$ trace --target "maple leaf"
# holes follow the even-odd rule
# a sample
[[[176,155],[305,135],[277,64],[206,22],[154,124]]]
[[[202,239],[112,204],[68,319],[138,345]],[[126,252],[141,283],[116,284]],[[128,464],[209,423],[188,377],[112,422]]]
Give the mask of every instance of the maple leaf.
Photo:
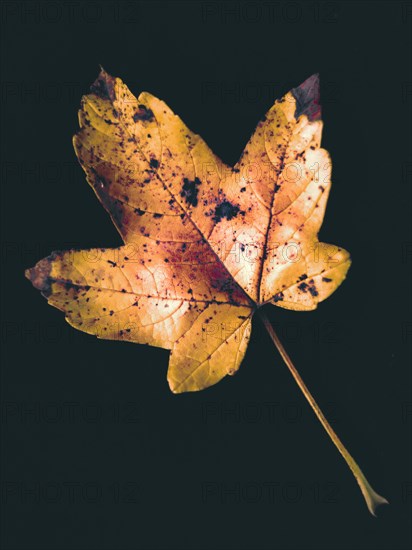
[[[91,88],[91,93],[83,97],[79,114],[80,130],[74,138],[75,150],[89,182],[120,233],[125,245],[117,248],[54,252],[25,273],[52,305],[65,312],[67,321],[75,328],[102,338],[128,341],[170,349],[168,381],[173,393],[201,390],[236,372],[242,362],[250,336],[252,315],[263,305],[269,303],[292,310],[313,310],[341,284],[350,266],[349,253],[339,247],[319,242],[317,236],[324,217],[330,186],[331,164],[329,154],[320,147],[322,129],[318,76],[314,75],[275,103],[258,125],[236,165],[230,168],[216,157],[201,138],[186,127],[164,102],[144,91],[136,98],[121,80],[102,70]],[[300,387],[310,402],[311,395],[300,379],[264,315],[262,319]],[[354,472],[372,512],[380,498],[362,479],[358,471]],[[317,415],[341,452],[343,447],[319,410],[311,403]]]
[[[332,293],[344,278],[350,264],[349,254],[337,247],[318,243],[317,236],[324,215],[330,184],[330,160],[327,152],[320,148],[321,131],[318,80],[316,75],[275,103],[260,123],[234,169],[224,165],[210,150],[201,138],[195,134],[160,100],[145,92],[136,99],[121,80],[101,71],[88,96],[83,97],[79,117],[81,129],[74,139],[74,146],[89,183],[112,218],[125,244],[117,249],[58,252],[39,262],[28,274],[34,285],[46,295],[50,304],[64,311],[68,322],[74,327],[97,336],[159,346],[171,350],[168,380],[173,392],[200,390],[237,371],[246,350],[252,315],[258,307],[267,302],[289,309],[310,310]]]

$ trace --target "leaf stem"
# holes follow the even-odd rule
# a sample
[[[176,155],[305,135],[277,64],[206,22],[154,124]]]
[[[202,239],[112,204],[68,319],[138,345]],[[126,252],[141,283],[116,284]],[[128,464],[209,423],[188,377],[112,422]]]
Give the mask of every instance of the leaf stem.
[[[377,507],[382,504],[388,504],[387,500],[375,492],[368,482],[358,465],[342,443],[337,435],[330,425],[307,387],[300,376],[293,363],[283,346],[265,313],[259,308],[259,314],[262,321],[276,347],[299,387],[324,428],[351,470],[359,485],[369,510],[372,515],[376,516],[375,512]]]

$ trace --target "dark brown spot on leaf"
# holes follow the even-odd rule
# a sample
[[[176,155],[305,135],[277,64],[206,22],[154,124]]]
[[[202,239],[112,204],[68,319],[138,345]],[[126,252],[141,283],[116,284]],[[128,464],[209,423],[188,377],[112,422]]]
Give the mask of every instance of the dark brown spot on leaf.
[[[229,201],[225,200],[215,208],[215,212],[213,218],[216,223],[218,223],[224,218],[230,220],[237,216],[240,210],[238,206],[231,204]]]
[[[183,183],[182,189],[180,193],[181,197],[183,197],[187,203],[195,207],[197,206],[198,202],[198,186],[201,185],[201,181],[198,177],[194,177],[196,178],[192,181],[187,178],[184,178]]]
[[[147,121],[152,120],[154,116],[152,110],[147,108],[145,105],[141,104],[138,105],[138,109],[136,112],[133,116],[133,118],[134,122],[141,121]]]

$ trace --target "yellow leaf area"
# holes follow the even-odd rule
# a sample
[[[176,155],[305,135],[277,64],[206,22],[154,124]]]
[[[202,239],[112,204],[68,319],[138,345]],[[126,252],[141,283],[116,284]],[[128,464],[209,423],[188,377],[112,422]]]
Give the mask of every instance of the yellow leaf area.
[[[67,321],[75,328],[102,338],[147,344],[171,350],[167,380],[174,393],[200,390],[237,371],[246,351],[251,330],[251,318],[256,309],[266,303],[294,310],[312,310],[333,292],[344,279],[350,264],[349,254],[339,247],[318,242],[317,235],[324,216],[330,185],[331,162],[328,153],[320,147],[322,124],[320,117],[318,76],[314,75],[276,102],[256,128],[239,161],[234,167],[227,166],[216,157],[201,138],[186,127],[164,102],[144,91],[135,98],[123,82],[102,70],[87,96],[83,97],[79,114],[80,130],[74,138],[74,148],[89,182],[120,233],[125,245],[120,248],[54,252],[25,273],[35,287],[41,290],[50,304],[65,312]]]

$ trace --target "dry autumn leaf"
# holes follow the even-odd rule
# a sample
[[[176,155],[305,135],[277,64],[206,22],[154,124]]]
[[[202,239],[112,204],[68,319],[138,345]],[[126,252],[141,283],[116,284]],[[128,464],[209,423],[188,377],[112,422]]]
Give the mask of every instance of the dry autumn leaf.
[[[87,96],[83,97],[79,117],[81,129],[74,138],[74,146],[89,183],[114,222],[124,242],[120,248],[54,252],[25,273],[52,305],[65,312],[67,321],[75,328],[102,338],[128,341],[171,349],[167,380],[174,393],[201,390],[236,372],[242,362],[250,335],[252,315],[258,310],[267,329],[300,387],[323,425],[353,471],[372,513],[377,505],[386,501],[372,490],[360,470],[329,425],[290,360],[260,307],[269,303],[292,310],[313,310],[337,288],[344,279],[350,265],[349,253],[339,247],[319,242],[317,236],[324,216],[330,185],[331,164],[329,154],[320,147],[322,129],[318,76],[314,75],[275,103],[257,127],[238,162],[233,168],[223,164],[199,136],[190,131],[165,103],[145,91],[135,98],[123,82],[102,70]]]

